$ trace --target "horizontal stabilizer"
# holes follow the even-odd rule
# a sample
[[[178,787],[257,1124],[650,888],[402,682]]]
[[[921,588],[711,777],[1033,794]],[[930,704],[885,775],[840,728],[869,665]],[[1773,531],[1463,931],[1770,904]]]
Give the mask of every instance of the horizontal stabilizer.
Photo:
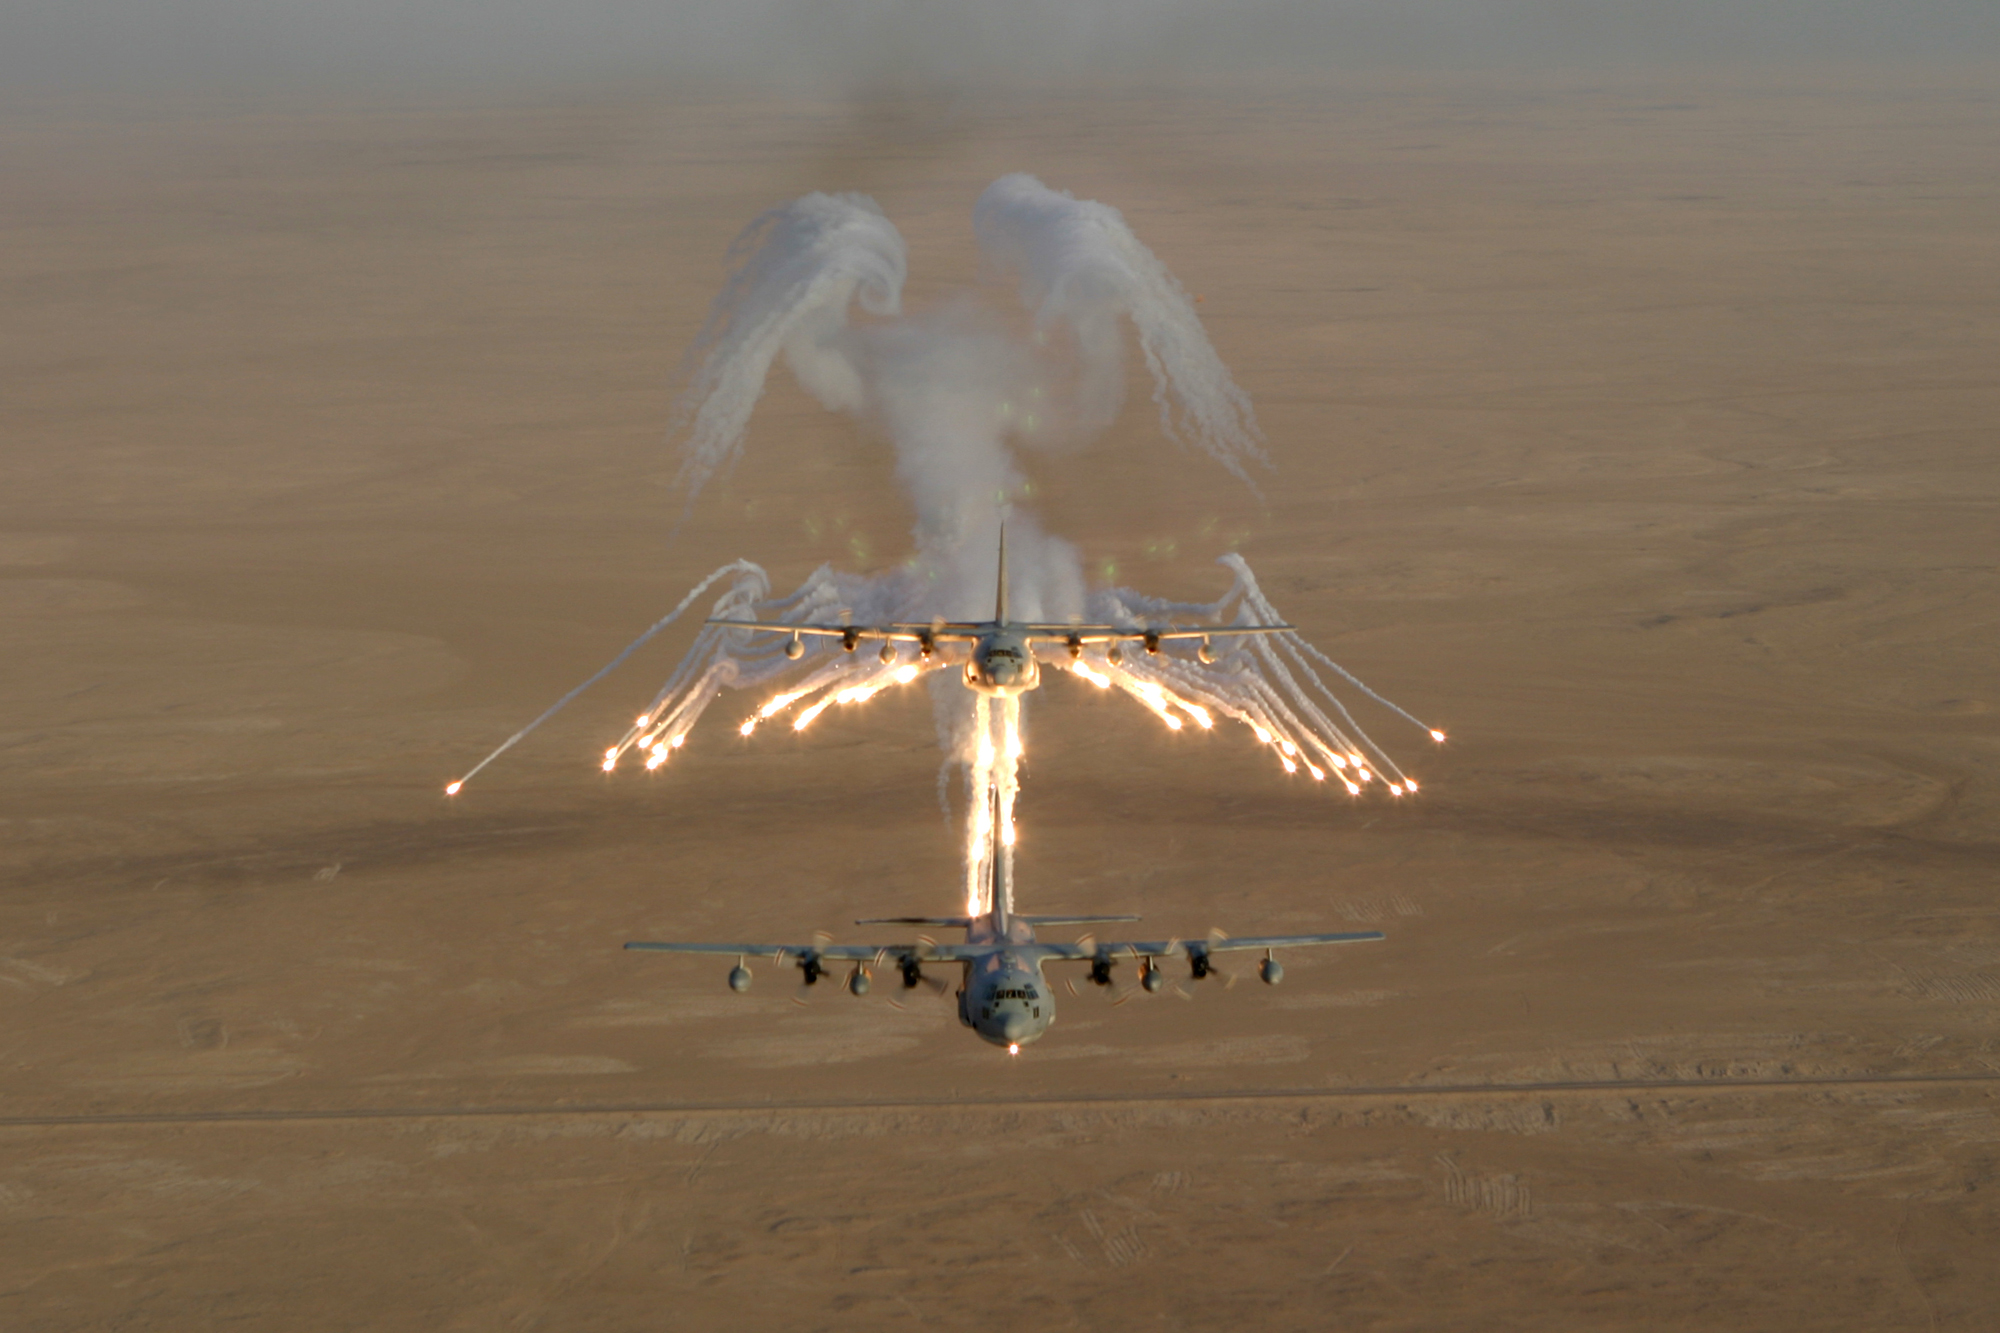
[[[1015,918],[1034,926],[1063,926],[1089,924],[1135,922],[1142,918],[1137,915],[1033,915],[1017,914]]]
[[[952,928],[967,928],[971,923],[971,918],[963,916],[942,917],[924,916],[900,916],[900,917],[856,919],[855,925],[869,924],[931,925]]]

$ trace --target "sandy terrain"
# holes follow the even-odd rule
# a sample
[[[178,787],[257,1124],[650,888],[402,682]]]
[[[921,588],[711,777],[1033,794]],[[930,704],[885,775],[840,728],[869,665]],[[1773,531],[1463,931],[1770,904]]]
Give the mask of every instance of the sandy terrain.
[[[525,1329],[958,1327],[1013,1316],[1055,1328],[1988,1329],[2000,1322],[2000,596],[1994,422],[2000,419],[2000,105],[1976,81],[1733,89],[1421,89],[854,109],[597,100],[421,108],[18,110],[0,121],[0,385],[0,1329]],[[627,937],[794,938],[862,916],[953,908],[955,836],[938,814],[930,705],[916,693],[742,744],[731,697],[663,774],[602,779],[590,762],[687,642],[667,639],[447,805],[438,789],[731,556],[754,557],[788,588],[822,559],[873,569],[905,554],[909,519],[881,448],[780,382],[759,411],[745,463],[670,545],[673,369],[720,280],[726,242],[759,209],[814,187],[872,192],[911,240],[913,302],[942,299],[971,274],[969,206],[984,182],[1015,168],[1116,205],[1191,289],[1270,437],[1269,507],[1162,443],[1143,392],[1097,450],[1034,464],[1049,524],[1148,592],[1216,596],[1215,554],[1239,543],[1280,608],[1326,650],[1455,737],[1444,752],[1380,724],[1427,785],[1418,803],[1348,802],[1285,780],[1243,735],[1169,735],[1131,705],[1052,682],[1032,704],[1020,885],[1029,910],[1138,911],[1162,931],[1384,928],[1387,944],[1289,958],[1287,983],[1108,1004],[1080,994],[1040,1045],[1010,1062],[925,1000],[903,1011],[825,990],[805,1009],[773,968],[737,999],[714,964],[621,953]]]

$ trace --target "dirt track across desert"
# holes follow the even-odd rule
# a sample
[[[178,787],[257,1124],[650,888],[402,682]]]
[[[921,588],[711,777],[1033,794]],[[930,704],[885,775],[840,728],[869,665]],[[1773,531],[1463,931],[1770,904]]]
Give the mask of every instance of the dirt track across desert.
[[[2000,505],[2000,195],[1992,82],[1961,73],[1716,83],[1459,80],[962,102],[672,102],[635,94],[360,106],[226,102],[17,107],[0,118],[0,450],[0,1326],[10,1330],[974,1327],[1985,1330],[2000,1317]],[[1113,1006],[1078,977],[1049,1036],[1014,1060],[961,1030],[944,1000],[796,989],[768,962],[738,997],[718,961],[625,954],[625,939],[870,939],[854,918],[955,910],[958,835],[938,808],[933,710],[919,689],[743,741],[732,695],[656,775],[594,766],[687,642],[669,634],[449,802],[442,785],[599,665],[713,567],[744,555],[791,588],[820,562],[880,570],[908,554],[909,516],[883,447],[775,375],[745,453],[681,528],[669,421],[680,362],[747,219],[811,189],[870,193],[909,239],[912,305],[947,301],[976,277],[968,210],[986,182],[1015,169],[1114,206],[1195,295],[1216,348],[1254,401],[1274,465],[1259,497],[1162,439],[1138,365],[1120,424],[1092,450],[1031,458],[1038,511],[1103,577],[1188,600],[1221,593],[1217,554],[1241,549],[1279,609],[1336,659],[1453,736],[1444,749],[1381,727],[1425,784],[1414,802],[1310,791],[1240,734],[1169,734],[1137,708],[1054,679],[1030,701],[1018,884],[1026,911],[1139,913],[1160,933],[1382,929],[1386,942],[1289,958],[1283,987],[1206,982]]]

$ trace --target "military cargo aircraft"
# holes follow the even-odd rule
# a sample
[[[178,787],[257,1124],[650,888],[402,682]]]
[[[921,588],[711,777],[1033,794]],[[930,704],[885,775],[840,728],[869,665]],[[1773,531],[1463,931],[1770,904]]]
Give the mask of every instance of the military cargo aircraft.
[[[1202,939],[1100,942],[1088,936],[1074,943],[1041,942],[1036,927],[1137,921],[1136,916],[1057,916],[1014,913],[1010,859],[1000,842],[996,795],[990,851],[992,911],[977,916],[870,918],[854,924],[926,925],[965,929],[964,943],[842,944],[780,945],[740,943],[627,942],[627,950],[736,956],[727,984],[738,993],[748,990],[752,979],[746,960],[760,958],[798,966],[805,989],[818,983],[832,964],[849,964],[845,988],[858,997],[870,990],[872,968],[894,967],[907,991],[929,982],[941,992],[944,983],[925,974],[924,967],[958,965],[962,974],[956,993],[959,1020],[985,1040],[1015,1053],[1044,1034],[1055,1019],[1055,995],[1042,971],[1049,962],[1087,962],[1089,982],[1108,987],[1114,983],[1114,968],[1124,960],[1136,963],[1140,987],[1156,993],[1166,984],[1164,960],[1185,957],[1191,981],[1219,974],[1214,955],[1232,951],[1263,951],[1259,977],[1274,986],[1283,976],[1276,949],[1380,941],[1386,937],[1378,931],[1231,938],[1214,931]]]
[[[1294,627],[1284,624],[1188,629],[1011,621],[1009,617],[1005,524],[999,533],[999,567],[993,620],[977,622],[892,623],[878,626],[785,623],[710,617],[708,624],[756,632],[789,634],[784,654],[795,660],[804,655],[803,636],[838,638],[846,651],[854,652],[862,642],[880,641],[883,662],[894,661],[894,642],[914,642],[927,662],[947,644],[971,644],[963,672],[964,685],[980,694],[1000,698],[1016,697],[1038,687],[1040,675],[1034,644],[1063,644],[1072,659],[1080,658],[1086,645],[1109,644],[1107,657],[1113,666],[1120,663],[1123,643],[1139,643],[1147,654],[1157,654],[1164,642],[1201,640],[1196,654],[1204,664],[1214,661],[1212,637],[1285,633]]]

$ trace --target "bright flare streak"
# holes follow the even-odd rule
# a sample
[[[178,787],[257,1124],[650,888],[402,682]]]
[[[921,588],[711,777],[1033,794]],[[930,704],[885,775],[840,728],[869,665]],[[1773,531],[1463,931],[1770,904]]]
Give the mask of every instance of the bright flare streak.
[[[1346,787],[1350,795],[1357,796],[1361,794],[1361,788],[1354,783],[1343,779],[1343,783]]]
[[[834,695],[820,700],[802,712],[793,724],[795,731],[804,731],[827,708],[836,700]]]
[[[1285,770],[1289,774],[1296,774],[1298,766],[1290,757],[1281,757],[1281,762]]]
[[[1003,845],[1010,848],[1015,845],[1016,833],[1012,820],[1008,819],[1003,824],[1001,832]]]
[[[614,754],[608,756],[602,761],[601,766],[602,770],[608,773],[614,770],[616,764],[615,751]]]
[[[1444,743],[1447,738],[1446,733],[1440,730],[1433,729],[1428,733],[1435,743]]]
[[[739,728],[739,732],[742,736],[747,737],[751,736],[755,730],[759,719],[754,717],[745,720]]]
[[[1169,729],[1177,731],[1183,729],[1183,724],[1180,719],[1164,712],[1161,715],[1163,720]]]
[[[893,678],[897,684],[907,684],[914,680],[920,673],[920,667],[914,664],[908,664],[899,668],[894,674]]]
[[[664,764],[667,756],[663,749],[654,751],[645,762],[645,768],[649,771],[655,770]]]
[[[1392,782],[1388,784],[1388,789],[1393,795],[1400,796],[1403,789],[1398,783]]]
[[[650,719],[648,715],[642,714],[635,721],[635,727],[642,729],[649,725]]]
[[[1346,769],[1348,761],[1343,756],[1337,755],[1331,755],[1328,760],[1335,769]]]
[[[1110,677],[1096,671],[1083,663],[1079,661],[1071,664],[1069,669],[1075,674],[1089,681],[1100,688],[1109,688],[1113,682]]]
[[[1213,729],[1213,719],[1206,709],[1194,704],[1177,700],[1178,706],[1192,717],[1199,727],[1205,730]]]
[[[1298,753],[1297,748],[1291,741],[1285,740],[1280,743],[1283,754],[1288,757],[1294,756]]]
[[[615,763],[619,753],[619,747],[613,747],[606,750],[604,755],[604,759],[607,765]]]
[[[447,795],[456,795],[461,789],[463,784],[462,781],[453,781],[446,786],[445,791]]]
[[[776,696],[761,707],[757,715],[759,719],[768,719],[805,695],[808,691],[796,691]]]
[[[1008,1049],[1010,1056],[1018,1056],[1020,1048],[1017,1043],[1010,1043]]]
[[[670,747],[674,749],[681,748],[685,743],[685,733],[675,735],[670,743]]]
[[[1407,791],[1414,793],[1418,790],[1418,784],[1415,779],[1405,778],[1404,784]]]
[[[1272,734],[1267,730],[1261,726],[1253,726],[1253,732],[1258,743],[1263,744],[1268,744],[1272,742],[1273,738]]]
[[[1357,769],[1357,776],[1360,782],[1365,783],[1371,781],[1374,775],[1364,768]]]
[[[1307,760],[1306,766],[1313,779],[1317,781],[1324,781],[1326,777],[1326,772]]]

